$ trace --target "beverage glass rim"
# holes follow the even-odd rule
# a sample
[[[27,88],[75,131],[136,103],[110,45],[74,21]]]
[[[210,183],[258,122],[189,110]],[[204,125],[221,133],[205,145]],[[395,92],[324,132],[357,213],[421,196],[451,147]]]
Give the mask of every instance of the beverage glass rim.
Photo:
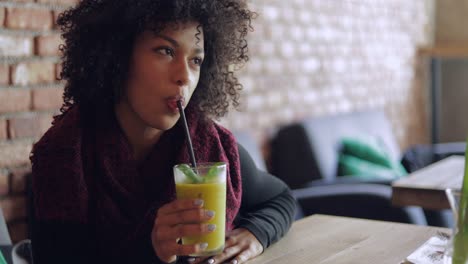
[[[200,169],[206,168],[219,167],[217,168],[221,167],[226,166],[226,162],[201,162],[196,164],[198,165],[195,167],[194,167],[189,163],[182,163],[174,165],[174,168],[176,168],[184,164],[187,164],[191,167],[189,168],[195,169],[193,168]]]

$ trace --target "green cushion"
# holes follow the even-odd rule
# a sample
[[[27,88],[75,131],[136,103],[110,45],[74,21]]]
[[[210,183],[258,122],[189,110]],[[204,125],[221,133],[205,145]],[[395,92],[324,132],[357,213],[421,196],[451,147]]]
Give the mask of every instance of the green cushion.
[[[339,158],[339,175],[354,175],[358,177],[371,177],[383,179],[395,179],[407,175],[407,172],[399,161],[392,159],[384,145],[378,140],[372,137],[358,137],[354,138],[346,137],[341,140],[342,146],[342,152]]]
[[[389,180],[393,180],[398,178],[402,175],[390,168],[377,164],[373,163],[369,161],[345,154],[341,154],[339,158],[339,175],[349,177],[354,177],[366,180],[382,179]]]
[[[7,264],[7,263],[4,257],[3,256],[1,250],[0,253],[0,264]]]

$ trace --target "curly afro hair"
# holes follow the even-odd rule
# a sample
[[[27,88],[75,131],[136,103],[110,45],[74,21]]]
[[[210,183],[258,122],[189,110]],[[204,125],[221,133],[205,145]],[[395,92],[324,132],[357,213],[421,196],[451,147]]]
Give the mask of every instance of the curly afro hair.
[[[60,78],[66,81],[63,97],[65,101],[60,111],[65,112],[71,105],[76,104],[82,109],[88,109],[89,113],[105,108],[108,109],[118,102],[124,93],[124,86],[128,72],[131,53],[136,37],[145,30],[152,30],[156,33],[162,30],[169,22],[180,22],[197,21],[204,30],[205,59],[202,65],[200,79],[191,101],[204,116],[218,118],[226,114],[230,105],[237,107],[241,86],[232,69],[248,61],[247,33],[252,30],[251,22],[256,14],[248,10],[245,2],[241,0],[82,0],[78,5],[60,14],[57,22],[61,29],[65,44],[60,47],[63,57]]]

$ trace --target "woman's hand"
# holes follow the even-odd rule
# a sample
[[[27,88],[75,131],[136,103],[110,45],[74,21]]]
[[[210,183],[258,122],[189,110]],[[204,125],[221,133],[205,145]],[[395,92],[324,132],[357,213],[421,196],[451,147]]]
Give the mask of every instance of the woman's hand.
[[[179,238],[189,235],[197,235],[211,232],[215,229],[214,225],[200,223],[209,220],[214,216],[214,212],[202,208],[204,202],[199,199],[180,199],[166,204],[159,209],[156,216],[151,234],[152,246],[160,260],[168,263],[175,261],[177,255],[187,255],[201,251],[208,246],[206,243],[191,245],[184,245],[178,244]]]
[[[207,259],[197,259],[191,263],[210,263],[208,264],[225,263],[240,264],[254,258],[259,255],[263,252],[263,247],[257,239],[251,232],[244,228],[238,228],[240,229],[235,229],[228,233],[227,237],[224,251],[220,254]]]

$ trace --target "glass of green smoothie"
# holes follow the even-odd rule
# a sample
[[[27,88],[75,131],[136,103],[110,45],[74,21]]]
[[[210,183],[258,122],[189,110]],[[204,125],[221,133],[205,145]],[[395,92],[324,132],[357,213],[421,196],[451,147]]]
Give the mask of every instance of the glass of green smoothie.
[[[468,197],[462,194],[462,191],[450,188],[445,190],[450,206],[452,210],[454,220],[454,224],[452,228],[452,233],[450,239],[447,244],[444,254],[444,264],[464,264],[468,263],[468,235],[466,231],[467,228],[466,221],[462,221],[468,216],[468,208],[464,207],[460,207],[464,200],[468,200]]]
[[[212,233],[195,236],[182,237],[182,244],[189,245],[201,243],[208,243],[207,248],[202,252],[190,256],[206,256],[215,255],[222,252],[224,248],[225,238],[226,194],[226,163],[222,162],[213,162],[211,163],[200,163],[194,168],[187,164],[179,164],[173,167],[176,189],[176,193],[177,199],[197,198],[204,200],[204,209],[216,212],[213,218],[205,223],[210,224],[215,224],[216,228]]]

